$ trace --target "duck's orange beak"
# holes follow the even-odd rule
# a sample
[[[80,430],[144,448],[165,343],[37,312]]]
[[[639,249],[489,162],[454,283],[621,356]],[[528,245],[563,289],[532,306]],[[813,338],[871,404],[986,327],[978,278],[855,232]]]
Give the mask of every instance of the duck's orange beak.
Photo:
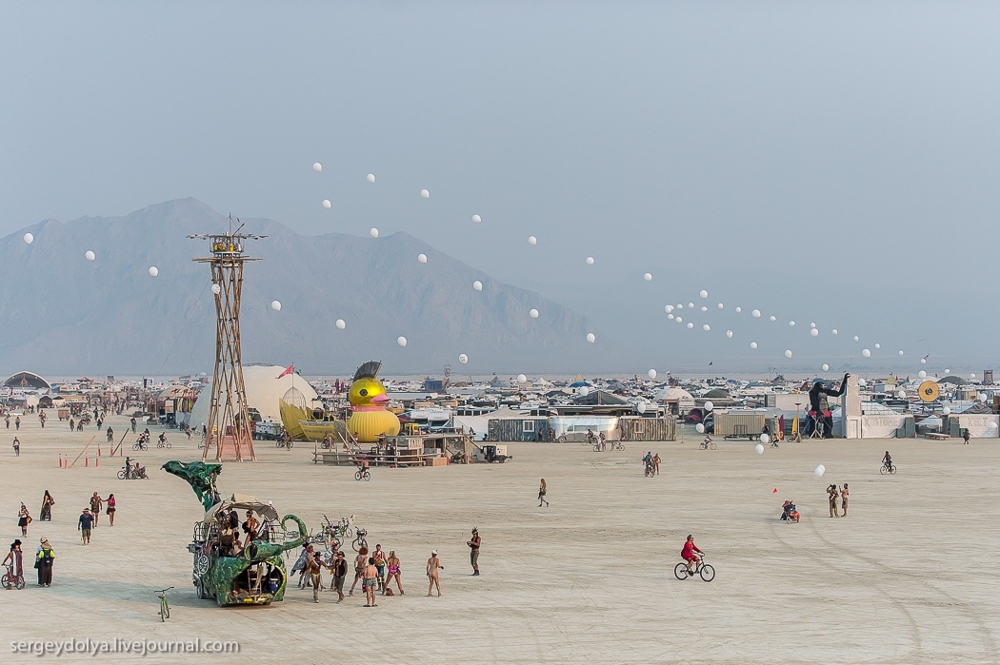
[[[390,398],[386,395],[378,395],[372,398],[371,402],[375,404],[384,404],[389,402]]]

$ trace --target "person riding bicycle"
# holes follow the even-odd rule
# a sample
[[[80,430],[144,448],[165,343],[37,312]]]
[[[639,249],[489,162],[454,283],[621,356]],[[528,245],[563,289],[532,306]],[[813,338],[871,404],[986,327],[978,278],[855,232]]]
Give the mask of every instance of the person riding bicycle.
[[[587,443],[593,445],[595,442],[595,436],[592,430],[588,428],[586,438],[587,436]]]
[[[893,464],[891,456],[889,452],[890,451],[886,451],[882,461],[886,468],[891,472],[893,469]]]
[[[706,449],[710,447],[712,443],[712,439],[710,434],[706,433],[705,438],[703,442],[701,447]]]
[[[161,432],[159,436],[158,440],[161,445],[166,443],[166,437],[165,432]]]
[[[694,543],[693,535],[688,535],[685,543],[683,546],[681,553],[682,558],[687,562],[687,568],[689,575],[693,575],[696,571],[691,568],[699,562],[699,557],[694,553],[703,554],[703,553]]]
[[[114,437],[114,433],[113,429],[109,426],[106,432],[107,440],[109,443],[113,443]]]

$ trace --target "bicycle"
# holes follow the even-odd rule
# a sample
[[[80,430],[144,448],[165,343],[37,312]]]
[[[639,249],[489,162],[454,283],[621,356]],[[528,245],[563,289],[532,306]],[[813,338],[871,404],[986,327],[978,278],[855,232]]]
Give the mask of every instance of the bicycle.
[[[8,589],[13,588],[21,591],[25,585],[25,581],[23,575],[14,575],[13,570],[13,565],[9,565],[6,572],[0,580],[0,585]]]
[[[613,451],[617,450],[617,451],[625,452],[625,446],[622,442],[618,441],[609,441],[610,449]]]
[[[140,441],[133,444],[132,449],[135,451],[145,451],[149,449],[146,443]]]
[[[360,551],[361,548],[367,548],[367,539],[366,541],[367,529],[357,528],[356,533],[356,537],[352,543],[352,548],[356,551]]]
[[[884,462],[880,468],[880,472],[882,476],[887,474],[891,475],[895,475],[897,466],[893,464],[886,464]]]
[[[699,444],[699,448],[703,450],[708,449],[713,450],[717,450],[717,444],[713,441],[707,439]]]
[[[715,576],[715,569],[711,565],[704,563],[704,554],[697,556],[696,571],[688,571],[688,564],[685,560],[675,565],[674,571],[675,577],[679,580],[684,580],[693,575],[699,574],[702,580],[706,582],[711,582]]]
[[[361,481],[362,479],[366,481],[370,481],[371,477],[369,470],[365,468],[360,468],[354,475],[355,481]]]
[[[169,606],[165,592],[175,587],[168,587],[168,588],[154,592],[160,600],[160,608],[159,615],[161,619],[161,622],[165,622],[169,618],[170,614]]]
[[[172,448],[172,444],[168,442],[159,442],[156,444],[156,448],[159,449],[165,448],[168,449]]]
[[[655,471],[655,467],[651,464],[646,464],[644,472],[644,477],[652,478],[656,475]]]

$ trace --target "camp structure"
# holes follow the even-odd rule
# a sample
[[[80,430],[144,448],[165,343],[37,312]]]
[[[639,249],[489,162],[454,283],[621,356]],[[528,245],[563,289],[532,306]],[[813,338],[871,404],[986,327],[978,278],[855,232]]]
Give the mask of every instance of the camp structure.
[[[268,365],[243,365],[243,372],[248,408],[259,415],[261,421],[281,422],[280,401],[287,391],[293,387],[302,395],[303,404],[311,406],[317,398],[315,390],[303,379],[291,373],[287,375],[277,378],[284,371],[285,367],[267,364]],[[200,394],[192,409],[190,423],[196,428],[207,422],[209,405],[212,393],[209,385]]]

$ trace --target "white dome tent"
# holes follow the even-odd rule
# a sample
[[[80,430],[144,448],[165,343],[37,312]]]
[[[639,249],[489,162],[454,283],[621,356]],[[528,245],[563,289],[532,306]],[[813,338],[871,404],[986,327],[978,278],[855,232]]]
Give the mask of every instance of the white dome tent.
[[[286,368],[278,365],[265,365],[244,365],[243,370],[248,406],[257,410],[264,421],[281,422],[279,407],[279,401],[292,386],[304,396],[307,405],[312,405],[314,400],[318,398],[316,391],[302,377],[292,374],[277,378]],[[209,399],[211,392],[211,383],[202,390],[192,410],[191,419],[192,426],[199,428],[208,421]]]

